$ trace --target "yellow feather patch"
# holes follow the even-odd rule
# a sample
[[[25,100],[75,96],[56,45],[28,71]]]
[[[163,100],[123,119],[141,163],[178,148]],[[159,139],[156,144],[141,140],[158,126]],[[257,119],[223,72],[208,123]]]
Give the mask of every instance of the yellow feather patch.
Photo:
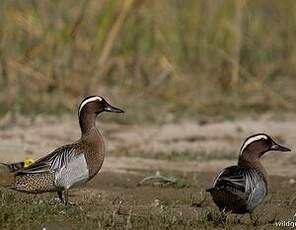
[[[35,162],[33,159],[25,159],[24,162],[24,168],[28,167],[29,166]]]

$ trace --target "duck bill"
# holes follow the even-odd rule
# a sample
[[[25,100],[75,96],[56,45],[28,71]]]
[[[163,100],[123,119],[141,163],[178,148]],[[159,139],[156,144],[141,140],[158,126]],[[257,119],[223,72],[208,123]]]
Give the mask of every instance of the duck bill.
[[[275,143],[274,143],[272,147],[271,146],[271,150],[280,151],[287,152],[285,151],[290,151],[292,150],[288,148]]]
[[[104,111],[108,112],[119,113],[124,113],[124,111],[120,109],[110,105],[111,104],[107,104],[104,108]]]

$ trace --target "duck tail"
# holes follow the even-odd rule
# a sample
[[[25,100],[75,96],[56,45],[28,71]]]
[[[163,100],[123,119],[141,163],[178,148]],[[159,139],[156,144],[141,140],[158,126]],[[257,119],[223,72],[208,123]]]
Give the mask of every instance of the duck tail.
[[[4,163],[0,163],[0,187],[4,187],[8,188],[12,186],[13,186],[14,182],[14,173],[12,169],[11,169],[9,164]]]
[[[210,193],[216,190],[214,187],[210,187],[212,188],[208,188],[207,187],[206,192],[210,192]]]
[[[24,162],[8,163],[1,163],[0,161],[0,165],[1,164],[7,168],[10,172],[15,172],[19,170],[24,168]]]
[[[0,165],[1,169],[2,167],[7,169],[7,170],[11,171],[11,169],[10,164],[5,163],[1,162],[0,163],[1,167]]]

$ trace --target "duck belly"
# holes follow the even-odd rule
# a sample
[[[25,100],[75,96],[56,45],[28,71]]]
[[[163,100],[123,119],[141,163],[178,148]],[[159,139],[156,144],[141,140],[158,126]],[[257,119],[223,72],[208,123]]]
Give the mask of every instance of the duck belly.
[[[84,154],[81,154],[73,158],[60,169],[55,175],[55,185],[60,188],[67,189],[81,185],[88,181],[89,177],[89,171],[88,167]]]
[[[211,194],[215,203],[219,208],[220,211],[230,212],[240,214],[247,213],[248,211],[246,200],[246,199],[237,194],[234,194],[231,192],[223,190],[219,190],[221,191],[212,191]]]

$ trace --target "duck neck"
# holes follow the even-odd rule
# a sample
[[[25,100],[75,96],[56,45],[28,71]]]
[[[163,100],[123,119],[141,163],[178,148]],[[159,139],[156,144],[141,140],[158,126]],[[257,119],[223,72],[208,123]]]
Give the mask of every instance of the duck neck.
[[[238,166],[250,168],[254,169],[258,174],[262,176],[265,182],[267,183],[267,174],[265,169],[262,164],[261,165],[260,158],[257,156],[252,155],[254,154],[242,154],[239,156],[238,165]]]
[[[242,156],[239,156],[238,163],[239,166],[247,166],[253,168],[253,166],[259,164],[261,165],[259,158],[245,157],[244,155],[240,155]]]
[[[81,130],[82,136],[88,134],[92,128],[95,128],[95,122],[97,114],[93,113],[81,113],[79,117],[79,122]]]
[[[260,157],[260,154],[256,154],[251,151],[246,151],[242,152],[239,156],[239,163],[242,162],[250,162],[250,163],[259,161]]]

